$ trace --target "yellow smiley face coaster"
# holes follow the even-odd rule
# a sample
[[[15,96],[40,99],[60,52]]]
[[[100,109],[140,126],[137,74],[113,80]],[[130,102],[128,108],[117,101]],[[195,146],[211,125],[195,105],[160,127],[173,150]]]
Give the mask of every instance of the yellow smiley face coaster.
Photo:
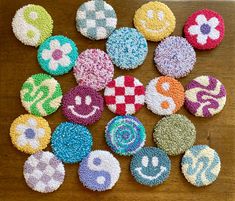
[[[167,37],[174,31],[176,23],[176,21],[175,17],[173,13],[168,6],[162,3],[155,1],[154,2],[150,2],[143,5],[135,12],[134,21],[134,25],[138,31],[142,33],[147,40],[154,41],[156,42],[161,40]]]
[[[10,130],[10,135],[13,145],[19,150],[28,154],[33,154],[45,148],[46,148],[50,141],[51,135],[51,130],[48,123],[44,118],[35,116],[31,114],[24,114],[26,115],[22,115],[15,119],[11,125]]]

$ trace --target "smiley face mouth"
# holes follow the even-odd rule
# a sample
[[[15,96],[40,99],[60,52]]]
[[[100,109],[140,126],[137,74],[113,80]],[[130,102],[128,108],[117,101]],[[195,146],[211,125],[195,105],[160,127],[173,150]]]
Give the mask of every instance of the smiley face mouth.
[[[93,106],[92,105],[93,109],[90,113],[85,115],[79,114],[75,111],[75,109],[74,105],[70,105],[67,107],[71,112],[71,113],[77,117],[86,119],[87,118],[88,118],[94,115],[97,111],[97,110],[101,109],[97,106]]]
[[[167,171],[166,167],[162,166],[160,168],[160,172],[159,172],[154,176],[149,176],[142,173],[142,167],[135,168],[135,169],[138,173],[139,175],[145,179],[150,180],[154,180],[161,176],[163,173],[163,172]]]
[[[149,32],[155,33],[159,33],[163,32],[170,26],[169,22],[166,22],[164,27],[160,29],[157,30],[156,28],[156,30],[148,28],[146,25],[146,21],[142,20],[140,20],[141,23],[144,28],[145,29]]]

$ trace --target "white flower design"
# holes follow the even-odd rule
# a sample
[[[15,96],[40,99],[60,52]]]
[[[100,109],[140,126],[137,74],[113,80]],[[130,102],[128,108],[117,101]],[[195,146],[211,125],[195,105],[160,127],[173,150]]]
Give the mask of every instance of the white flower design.
[[[71,61],[68,55],[72,50],[72,48],[70,44],[68,43],[66,43],[62,45],[60,45],[60,42],[56,39],[50,41],[50,49],[45,49],[42,51],[42,55],[41,55],[44,60],[48,60],[50,59],[49,63],[49,67],[51,70],[55,70],[59,67],[57,66],[60,65],[64,67],[67,67],[71,62]]]
[[[17,125],[16,129],[20,134],[18,138],[17,139],[17,144],[20,146],[24,146],[28,144],[34,149],[37,149],[39,146],[39,139],[43,137],[45,134],[45,129],[41,128],[37,128],[37,122],[35,119],[31,118],[29,118],[26,124],[21,124]]]
[[[203,14],[201,14],[196,17],[196,19],[197,25],[194,25],[190,26],[188,30],[191,35],[197,35],[197,42],[201,44],[202,45],[206,44],[207,42],[208,37],[214,40],[218,39],[220,35],[220,32],[215,28],[218,26],[219,22],[218,18],[214,17],[213,17],[208,20],[206,18]]]

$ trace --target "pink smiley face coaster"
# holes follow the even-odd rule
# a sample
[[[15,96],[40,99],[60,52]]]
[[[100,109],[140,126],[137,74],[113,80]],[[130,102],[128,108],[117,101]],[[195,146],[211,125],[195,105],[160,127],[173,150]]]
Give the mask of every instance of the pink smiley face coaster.
[[[72,122],[85,125],[92,124],[99,120],[103,111],[103,106],[104,102],[103,98],[98,92],[93,89],[89,87],[83,86],[78,86],[74,88],[73,88],[63,96],[62,103],[62,110],[65,117]]]

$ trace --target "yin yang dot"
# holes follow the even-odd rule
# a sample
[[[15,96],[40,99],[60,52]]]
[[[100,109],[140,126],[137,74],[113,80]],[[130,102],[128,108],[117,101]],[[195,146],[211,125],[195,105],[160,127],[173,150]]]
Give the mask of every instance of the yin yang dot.
[[[97,177],[97,183],[101,185],[104,184],[105,180],[105,177],[104,176],[101,176]]]
[[[80,96],[76,96],[75,99],[76,105],[81,105],[81,97]]]
[[[162,84],[162,88],[166,91],[168,91],[170,88],[170,84],[167,82],[166,82]]]
[[[90,96],[86,96],[85,99],[85,101],[86,105],[90,105],[92,100],[91,101],[91,97]]]
[[[144,167],[147,167],[148,165],[149,160],[147,156],[143,156],[142,159],[142,161],[141,162]]]
[[[37,13],[35,12],[31,12],[29,15],[32,20],[36,20],[38,17]]]
[[[151,19],[152,17],[153,19],[153,12],[155,11],[151,10],[148,10],[147,13],[147,17]]]

